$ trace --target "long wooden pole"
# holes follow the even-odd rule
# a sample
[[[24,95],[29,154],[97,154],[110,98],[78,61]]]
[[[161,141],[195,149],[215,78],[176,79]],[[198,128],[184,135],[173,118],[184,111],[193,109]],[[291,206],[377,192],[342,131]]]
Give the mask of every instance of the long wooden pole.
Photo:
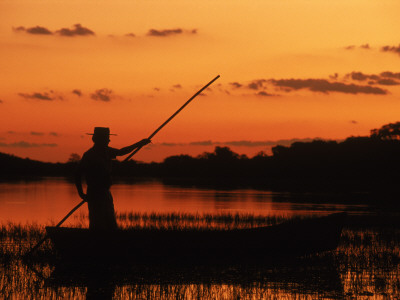
[[[196,97],[209,86],[221,76],[219,75],[212,80],[203,87],[197,92],[183,105],[168,119],[151,134],[148,138],[149,139],[153,138],[162,128],[166,125],[181,111]],[[83,200],[71,210],[55,227],[59,227],[62,224],[79,208],[87,201]],[[47,234],[43,239],[38,242],[26,255],[25,253],[25,258],[29,257],[32,253],[42,245],[49,237]],[[123,160],[125,161],[129,160],[133,155],[139,151],[142,147],[138,147],[140,148],[137,148],[126,158]]]
[[[162,128],[166,125],[181,111],[196,97],[203,91],[208,87],[221,76],[219,75],[218,75],[203,87],[197,92],[188,100],[169,118],[151,134],[148,138],[148,139],[152,139]],[[127,157],[123,160],[124,162],[127,161],[143,147],[144,146],[136,148],[128,157]]]

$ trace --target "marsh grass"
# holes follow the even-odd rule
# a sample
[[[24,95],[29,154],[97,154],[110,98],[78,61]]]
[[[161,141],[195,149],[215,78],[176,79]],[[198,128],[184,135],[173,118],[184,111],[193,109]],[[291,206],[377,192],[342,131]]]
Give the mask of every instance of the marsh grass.
[[[118,213],[117,218],[119,226],[124,229],[129,228],[145,228],[170,230],[189,229],[196,229],[200,230],[205,229],[229,229],[252,228],[262,226],[268,226],[278,224],[291,219],[299,218],[301,217],[289,217],[284,215],[280,216],[266,216],[250,214],[240,213],[198,214],[184,213],[142,213],[130,212],[128,213]]]
[[[383,299],[392,299],[391,297],[395,295],[400,295],[400,228],[347,228],[343,230],[340,243],[338,248],[334,253],[335,260],[337,261],[338,270],[341,276],[344,287],[344,295],[350,297],[359,297],[372,296],[379,297]]]
[[[34,223],[25,225],[12,223],[9,222],[5,224],[0,224],[0,263],[7,263],[12,260],[21,258],[25,254],[42,239],[45,235],[45,227]],[[50,242],[46,241],[38,251],[35,256],[42,256],[51,254],[53,251]]]
[[[356,298],[393,299],[400,294],[400,227],[355,226],[352,220],[344,229],[338,249],[330,253],[335,263],[335,270],[332,274],[338,276],[342,287],[335,299],[348,298]],[[248,286],[241,284],[198,284],[144,284],[130,283],[117,286],[113,294],[118,298],[126,296],[135,299],[149,298],[161,296],[169,299],[192,298],[199,296],[206,299],[233,297],[237,296],[241,299],[258,298],[271,294],[271,299],[281,297],[303,299],[318,298],[320,294],[302,286],[308,286],[310,282],[302,283],[302,276],[294,279],[291,272],[284,272],[280,269],[266,272],[268,279]],[[88,293],[88,288],[80,287],[66,288],[62,286],[44,287],[40,278],[29,270],[19,259],[45,235],[44,225],[6,223],[0,225],[0,295],[10,296],[19,295],[35,298],[59,297],[82,298]],[[116,215],[121,228],[185,229],[187,228],[204,229],[216,228],[221,229],[246,228],[277,224],[285,221],[298,219],[303,217],[281,216],[264,216],[248,214],[197,214],[175,213],[141,213],[129,212]],[[49,240],[36,253],[38,269],[48,276],[52,271],[47,259],[55,255]],[[75,227],[83,227],[87,222],[87,215],[77,215]],[[311,269],[323,270],[326,266],[318,264]],[[312,282],[326,284],[315,277]],[[272,275],[276,272],[284,275],[278,278]],[[326,253],[316,255],[323,259]],[[178,283],[181,275],[176,274]],[[324,290],[323,286],[318,289]]]

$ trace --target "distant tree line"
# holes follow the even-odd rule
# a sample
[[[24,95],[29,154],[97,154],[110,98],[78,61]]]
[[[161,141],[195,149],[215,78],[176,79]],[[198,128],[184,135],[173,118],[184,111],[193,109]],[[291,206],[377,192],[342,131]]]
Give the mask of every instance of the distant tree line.
[[[227,147],[216,147],[213,153],[206,152],[196,157],[185,155],[170,156],[160,163],[145,163],[134,161],[123,162],[114,161],[113,172],[115,178],[157,177],[167,181],[176,181],[200,182],[205,181],[225,183],[250,183],[267,186],[291,184],[291,185],[340,184],[395,187],[400,179],[400,122],[392,124],[387,124],[378,129],[372,129],[369,137],[350,137],[341,142],[333,141],[315,140],[311,142],[296,142],[289,146],[283,146],[279,145],[272,148],[272,156],[262,152],[250,158],[245,155],[239,155]],[[0,178],[6,179],[22,177],[53,176],[73,176],[79,156],[73,153],[68,162],[53,164],[18,158],[14,156],[0,153]]]

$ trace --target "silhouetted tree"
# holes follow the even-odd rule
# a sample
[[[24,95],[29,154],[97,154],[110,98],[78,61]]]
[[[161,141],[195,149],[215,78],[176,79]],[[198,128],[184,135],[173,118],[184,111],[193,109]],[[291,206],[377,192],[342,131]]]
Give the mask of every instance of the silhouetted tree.
[[[400,122],[395,122],[397,123],[391,123],[383,125],[381,128],[376,129],[372,129],[370,132],[371,137],[374,138],[378,138],[384,140],[399,140],[400,138]]]
[[[80,161],[81,159],[80,155],[76,153],[71,153],[71,154],[68,160],[69,163],[75,163]]]

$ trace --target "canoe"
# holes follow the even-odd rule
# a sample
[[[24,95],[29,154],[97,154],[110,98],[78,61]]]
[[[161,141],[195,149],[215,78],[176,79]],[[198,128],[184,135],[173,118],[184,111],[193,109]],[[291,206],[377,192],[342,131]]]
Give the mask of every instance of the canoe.
[[[301,256],[335,249],[338,245],[346,213],[335,213],[327,216],[298,220],[291,220],[278,225],[259,227],[247,229],[233,229],[229,230],[217,229],[137,229],[117,230],[109,232],[97,232],[82,228],[46,227],[47,233],[53,244],[58,257],[83,260],[116,260],[141,262],[142,261],[182,261],[186,260],[195,261],[216,261],[227,260],[234,261],[252,259],[259,260],[265,258],[293,256]]]

